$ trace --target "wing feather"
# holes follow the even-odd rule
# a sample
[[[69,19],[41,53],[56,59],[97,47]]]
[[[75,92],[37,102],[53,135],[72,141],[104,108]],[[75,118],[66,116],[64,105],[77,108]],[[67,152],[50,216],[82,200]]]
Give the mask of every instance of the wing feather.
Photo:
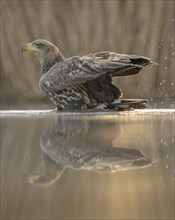
[[[143,67],[151,62],[149,58],[145,58],[138,56],[130,56],[112,53],[113,52],[103,52],[81,57],[77,56],[66,59],[59,63],[57,63],[48,71],[41,77],[40,82],[40,88],[45,91],[56,92],[60,91],[64,89],[69,86],[77,84],[86,82],[94,79],[103,74],[110,73],[112,77],[130,75],[138,73]]]

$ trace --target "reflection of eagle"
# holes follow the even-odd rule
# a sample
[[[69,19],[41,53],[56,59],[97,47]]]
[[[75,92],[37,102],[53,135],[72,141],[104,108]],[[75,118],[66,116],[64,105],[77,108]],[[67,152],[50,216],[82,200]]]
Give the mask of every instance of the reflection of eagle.
[[[89,121],[83,120],[58,120],[55,126],[47,131],[40,139],[40,144],[42,152],[42,162],[40,166],[34,174],[27,176],[27,182],[34,183],[45,186],[52,183],[57,180],[65,169],[65,168],[69,168],[81,170],[89,170],[109,173],[138,168],[144,167],[150,165],[151,161],[146,157],[137,149],[117,148],[111,147],[108,142],[108,146],[103,147],[93,143],[87,143],[87,138],[90,138],[93,125],[90,124]],[[115,138],[121,134],[121,129],[118,125],[115,130]],[[101,126],[97,125],[96,129],[100,130]],[[105,130],[110,130],[106,124]],[[101,133],[105,132],[102,128]]]
[[[146,100],[118,100],[123,95],[120,89],[112,84],[112,77],[126,76],[136,74],[146,66],[153,63],[150,59],[142,56],[118,54],[106,51],[88,55],[86,56],[77,56],[66,59],[64,57],[56,46],[45,40],[40,39],[25,45],[22,50],[32,52],[37,55],[41,65],[41,74],[42,74],[39,85],[42,90],[47,93],[50,98],[55,104],[58,110],[88,109],[99,108],[114,109],[118,110],[122,109],[137,108],[144,108]]]

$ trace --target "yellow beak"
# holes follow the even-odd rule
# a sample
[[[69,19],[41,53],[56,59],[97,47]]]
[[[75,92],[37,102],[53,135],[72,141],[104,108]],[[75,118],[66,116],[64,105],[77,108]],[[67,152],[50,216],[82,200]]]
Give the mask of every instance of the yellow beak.
[[[31,45],[33,44],[31,43],[29,43],[25,45],[22,47],[22,52],[26,51],[29,52],[34,52],[39,50]]]
[[[30,175],[26,178],[27,182],[28,182],[32,184],[32,183],[36,183],[34,182],[36,181],[41,177],[38,175]]]

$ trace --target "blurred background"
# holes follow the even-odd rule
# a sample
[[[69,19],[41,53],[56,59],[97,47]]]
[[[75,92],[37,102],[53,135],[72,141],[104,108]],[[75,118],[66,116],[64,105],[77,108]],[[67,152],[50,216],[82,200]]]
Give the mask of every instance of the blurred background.
[[[31,54],[22,54],[21,49],[23,45],[36,39],[41,38],[47,39],[59,47],[59,48],[66,57],[77,55],[85,55],[99,51],[108,50],[119,53],[136,54],[150,57],[151,59],[159,64],[158,66],[150,66],[143,70],[140,75],[115,79],[114,83],[120,87],[124,93],[124,98],[145,98],[149,99],[151,107],[173,108],[174,98],[174,52],[174,1],[169,0],[165,1],[157,0],[153,1],[120,0],[112,1],[78,1],[74,0],[70,1],[13,1],[1,1],[1,16],[2,20],[1,25],[1,109],[35,108],[47,108],[53,105],[49,99],[39,88],[38,83],[40,76],[40,66],[35,56]]]

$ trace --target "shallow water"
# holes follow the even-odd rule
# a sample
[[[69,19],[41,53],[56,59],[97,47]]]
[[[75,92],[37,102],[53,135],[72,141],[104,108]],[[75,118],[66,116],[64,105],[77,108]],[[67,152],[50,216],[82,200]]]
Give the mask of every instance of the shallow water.
[[[50,111],[20,112],[1,112],[1,208],[2,219],[63,219],[67,218],[74,219],[168,219],[174,219],[174,149],[175,115],[174,111],[139,111],[116,114],[108,112],[98,113],[93,112],[84,114],[78,113],[56,114]]]

